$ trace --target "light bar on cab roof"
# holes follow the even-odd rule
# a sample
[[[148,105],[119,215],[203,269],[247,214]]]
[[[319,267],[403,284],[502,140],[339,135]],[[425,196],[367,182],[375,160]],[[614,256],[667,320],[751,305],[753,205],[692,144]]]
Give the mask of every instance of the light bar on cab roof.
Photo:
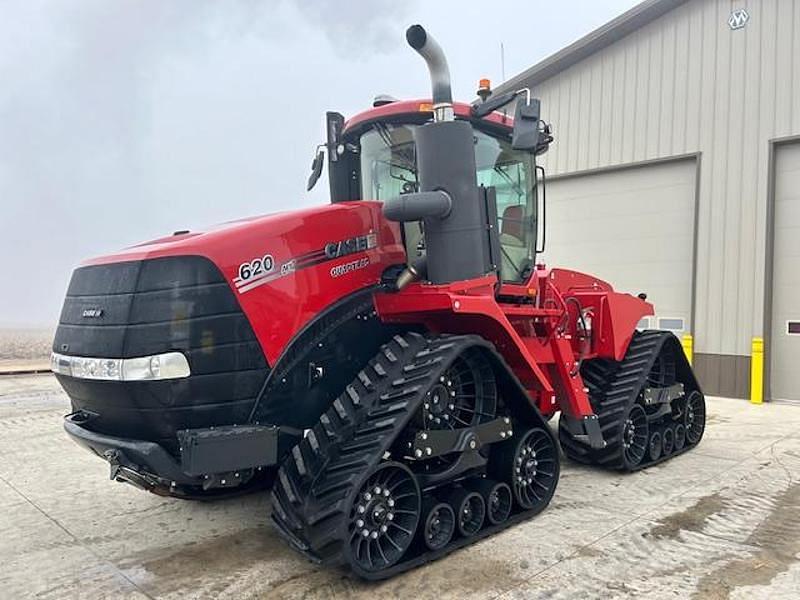
[[[155,355],[127,359],[70,356],[52,352],[51,357],[51,372],[80,379],[111,381],[149,381],[185,378],[192,374],[186,357],[181,352],[171,352]]]

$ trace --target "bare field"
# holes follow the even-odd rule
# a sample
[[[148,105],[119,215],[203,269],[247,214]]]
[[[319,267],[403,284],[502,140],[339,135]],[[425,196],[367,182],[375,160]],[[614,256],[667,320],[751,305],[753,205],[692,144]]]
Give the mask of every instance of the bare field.
[[[50,328],[0,328],[0,368],[20,367],[40,365],[48,362],[52,346],[54,330]]]

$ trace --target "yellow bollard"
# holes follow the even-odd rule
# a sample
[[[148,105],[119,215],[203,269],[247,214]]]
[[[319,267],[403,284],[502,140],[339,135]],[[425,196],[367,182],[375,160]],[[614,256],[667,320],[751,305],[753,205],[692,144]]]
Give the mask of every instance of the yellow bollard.
[[[750,401],[754,404],[763,404],[763,380],[764,358],[764,343],[763,338],[757,337],[752,338],[751,367],[751,384]]]
[[[689,334],[682,335],[681,344],[689,364],[692,365],[693,357],[693,335]]]

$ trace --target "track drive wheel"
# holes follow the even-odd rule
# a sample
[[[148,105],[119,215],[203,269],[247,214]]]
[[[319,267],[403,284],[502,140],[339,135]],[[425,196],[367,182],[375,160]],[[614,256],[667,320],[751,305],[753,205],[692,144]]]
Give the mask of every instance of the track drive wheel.
[[[377,466],[365,479],[356,495],[352,498],[348,531],[348,543],[345,549],[346,560],[353,566],[368,572],[379,571],[390,567],[399,561],[411,545],[420,518],[421,508],[420,490],[413,474],[405,465],[395,462],[386,462]]]

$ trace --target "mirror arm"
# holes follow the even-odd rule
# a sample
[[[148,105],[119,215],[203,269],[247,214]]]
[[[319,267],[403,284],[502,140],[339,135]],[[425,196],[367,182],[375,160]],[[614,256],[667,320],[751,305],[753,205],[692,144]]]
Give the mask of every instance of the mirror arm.
[[[531,93],[530,88],[522,88],[512,92],[507,92],[498,96],[491,97],[483,103],[472,105],[471,113],[473,117],[482,118],[508,104],[516,97],[525,93],[525,104],[528,105],[531,103]]]
[[[473,117],[482,118],[486,116],[492,112],[501,108],[512,101],[518,92],[508,92],[489,99],[481,104],[473,105],[471,110]]]

